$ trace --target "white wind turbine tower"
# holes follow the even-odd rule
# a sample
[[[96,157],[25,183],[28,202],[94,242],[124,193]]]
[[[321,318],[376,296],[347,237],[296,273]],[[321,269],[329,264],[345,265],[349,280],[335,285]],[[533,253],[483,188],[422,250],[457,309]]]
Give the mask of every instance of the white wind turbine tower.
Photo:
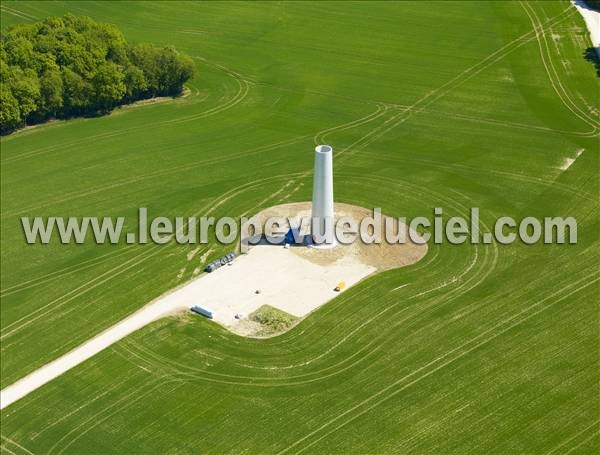
[[[333,186],[333,148],[328,145],[318,145],[315,149],[314,174],[313,186],[311,236],[313,246],[320,248],[330,248],[336,246],[334,219]]]

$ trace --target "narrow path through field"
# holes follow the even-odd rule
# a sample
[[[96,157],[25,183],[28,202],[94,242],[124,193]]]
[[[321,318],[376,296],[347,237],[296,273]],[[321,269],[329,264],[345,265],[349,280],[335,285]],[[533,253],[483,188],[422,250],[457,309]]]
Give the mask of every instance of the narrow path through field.
[[[77,348],[42,367],[13,384],[0,391],[0,409],[3,409],[16,401],[20,399],[74,367],[95,355],[116,342],[135,331],[177,309],[177,302],[167,297],[159,300],[141,309],[105,331],[86,342]]]
[[[337,247],[338,256],[325,265],[279,245],[257,245],[248,253],[240,257],[229,267],[222,267],[212,273],[204,275],[162,296],[64,355],[42,367],[0,391],[0,410],[4,408],[49,382],[137,330],[167,315],[186,310],[196,305],[212,309],[214,320],[235,331],[239,321],[236,315],[243,314],[248,315],[264,305],[270,305],[298,317],[303,317],[336,296],[335,283],[344,280],[349,287],[377,270],[375,266],[362,258],[352,248]],[[408,265],[424,256],[427,249],[422,244],[414,247],[399,245],[396,249]],[[261,289],[261,293],[255,293],[255,289]],[[161,250],[155,249],[155,254]]]

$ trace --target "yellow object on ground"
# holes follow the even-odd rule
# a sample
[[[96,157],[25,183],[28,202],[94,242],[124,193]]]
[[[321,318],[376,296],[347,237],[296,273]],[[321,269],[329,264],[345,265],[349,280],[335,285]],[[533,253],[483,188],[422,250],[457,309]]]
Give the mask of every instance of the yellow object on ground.
[[[341,283],[340,281],[334,289],[334,291],[339,292],[345,288],[346,286],[345,282],[343,280]]]

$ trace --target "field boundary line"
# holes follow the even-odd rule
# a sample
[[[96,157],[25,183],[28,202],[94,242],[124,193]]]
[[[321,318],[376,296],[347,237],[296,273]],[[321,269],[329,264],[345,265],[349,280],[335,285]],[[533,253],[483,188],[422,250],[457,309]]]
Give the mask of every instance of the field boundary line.
[[[377,107],[376,111],[373,112],[361,118],[351,121],[347,123],[329,128],[321,131],[314,135],[314,144],[318,145],[325,142],[325,137],[333,132],[344,131],[348,129],[352,129],[363,124],[368,123],[373,120],[385,114],[388,109],[387,105],[380,103],[376,103]]]
[[[471,66],[467,68],[442,85],[428,92],[423,96],[405,109],[388,120],[382,125],[363,136],[349,146],[345,148],[337,154],[339,156],[349,151],[348,155],[352,155],[352,150],[358,145],[364,147],[369,145],[394,128],[408,120],[415,113],[420,113],[423,108],[433,103],[453,90],[506,56],[509,53],[520,47],[533,39],[537,32],[534,25],[534,29],[519,36]],[[574,11],[568,8],[541,25],[542,28],[549,27],[566,19]],[[390,122],[396,122],[388,127],[384,126]],[[435,96],[432,100],[427,101],[431,96]]]
[[[132,404],[147,394],[144,390],[150,386],[150,393],[157,385],[161,386],[161,378],[145,378],[142,383],[137,385],[132,391],[108,405],[104,408],[93,414],[93,415],[77,425],[55,442],[53,446],[48,450],[48,454],[52,454],[60,444],[73,433],[77,431],[95,419],[100,415],[105,413],[123,402],[127,402],[131,396],[145,392],[142,396],[137,398],[133,401],[128,401]],[[63,450],[67,447],[63,447]]]
[[[84,270],[91,268],[130,251],[126,250],[129,245],[124,246],[124,247],[109,253],[77,263],[59,270],[13,285],[1,291],[0,292],[0,297],[4,297],[38,286],[47,282]]]
[[[586,427],[582,430],[578,432],[574,435],[570,437],[566,440],[548,452],[546,452],[546,455],[550,455],[554,453],[558,450],[562,448],[578,437],[586,432],[591,428],[595,426],[597,427],[600,423],[600,419],[598,419],[595,421],[590,425]],[[565,452],[565,454],[567,453],[569,452]]]
[[[309,137],[309,135],[304,135],[271,144],[264,145],[225,156],[219,156],[208,158],[190,163],[177,165],[170,168],[159,170],[127,179],[100,186],[86,191],[72,192],[66,196],[62,196],[45,202],[41,205],[23,208],[3,213],[1,217],[3,219],[48,207],[54,205],[100,193],[104,191],[110,190],[140,182],[146,180],[179,172],[180,171],[188,171],[201,166],[211,165],[225,162],[257,154],[284,146],[294,144]]]
[[[594,129],[586,132],[576,131],[558,130],[550,127],[510,121],[469,115],[453,112],[442,111],[434,109],[421,108],[418,112],[445,118],[457,119],[476,123],[485,124],[496,125],[507,128],[521,129],[533,132],[553,133],[557,134],[572,135],[578,137],[582,137],[591,138],[599,136],[600,132]],[[401,105],[392,105],[392,109],[405,110],[409,106]]]
[[[578,448],[582,445],[587,442],[593,438],[598,435],[598,431],[596,431],[586,438],[570,448],[569,449],[568,451],[563,454],[566,455],[567,455]]]
[[[5,327],[0,339],[3,340],[44,316],[51,312],[56,310],[72,300],[94,289],[98,286],[113,278],[155,255],[159,251],[155,251],[150,254],[150,248],[129,259],[123,263],[81,285],[76,288],[33,311],[27,315],[23,316]],[[139,260],[126,267],[124,266],[139,258]],[[46,311],[41,312],[39,311],[48,308]],[[107,277],[100,281],[97,280]],[[90,283],[95,283],[91,286],[90,287]],[[4,332],[9,329],[9,332]],[[55,305],[58,301],[59,304]]]
[[[598,122],[588,116],[573,100],[563,85],[559,76],[553,64],[545,33],[545,29],[541,24],[541,22],[532,6],[527,4],[519,0],[519,4],[523,9],[527,15],[533,27],[538,45],[539,53],[544,67],[553,89],[565,107],[569,110],[581,120],[593,127],[595,132],[598,128]],[[542,45],[542,39],[546,49],[545,53]],[[571,11],[575,12],[574,7]]]
[[[0,7],[0,10],[3,10],[12,15],[30,21],[32,20],[37,21],[38,19],[37,17],[19,10],[6,6],[6,4],[2,4]]]
[[[234,382],[237,384],[263,386],[284,386],[304,384],[319,381],[341,373],[354,366],[382,347],[383,343],[373,348],[370,352],[344,367],[323,375],[324,371],[330,370],[346,363],[369,348],[374,343],[385,336],[381,335],[375,338],[362,348],[335,364],[322,369],[288,377],[274,378],[255,376],[246,376],[221,373],[200,369],[178,362],[169,359],[147,348],[137,345],[131,348],[145,354],[137,353],[148,362],[156,362],[164,368],[174,370],[187,377],[212,382],[234,383],[217,379],[209,379],[208,376],[214,376],[233,380],[244,379],[266,381],[262,384]],[[497,262],[498,251],[496,245],[491,245],[493,255],[492,266],[484,268],[485,272],[481,278],[477,274],[463,282],[462,277],[467,274],[474,267],[478,260],[477,248],[473,259],[467,268],[454,280],[446,281],[432,289],[408,297],[404,300],[409,300],[459,282],[461,284],[444,296],[445,304],[477,286],[493,271]],[[298,364],[277,367],[265,368],[255,367],[244,364],[236,363],[240,366],[264,370],[281,370],[306,366],[316,360],[323,357],[345,342],[362,328],[403,302],[399,301],[386,307],[368,320],[360,324],[331,347],[317,356]],[[423,310],[434,308],[439,304],[440,298],[426,305]],[[401,325],[415,316],[410,316],[395,323],[393,327]],[[309,377],[317,374],[321,375],[314,378],[288,382],[295,379]],[[360,290],[359,294],[365,294],[371,287]],[[470,286],[467,290],[462,290],[463,286]],[[472,279],[476,279],[475,284],[471,285]],[[279,380],[289,381],[277,384]],[[406,309],[401,309],[397,314],[402,313]],[[466,207],[458,203],[466,211]]]
[[[201,57],[193,57],[193,58],[204,62],[207,66],[211,66],[223,72],[235,80],[238,85],[238,89],[235,95],[230,99],[219,105],[213,106],[207,110],[181,117],[176,119],[162,120],[157,121],[114,131],[107,131],[74,141],[46,147],[12,156],[0,161],[1,164],[5,164],[57,151],[63,151],[68,147],[86,143],[94,139],[104,139],[116,137],[137,130],[145,130],[150,127],[163,125],[171,123],[177,120],[186,121],[194,120],[207,117],[216,114],[237,104],[247,96],[249,88],[248,81],[237,73],[222,66],[211,62]]]
[[[4,440],[17,447],[27,453],[27,454],[34,455],[31,451],[24,447],[23,446],[12,439],[4,435],[0,435],[2,440]]]
[[[281,454],[288,451],[313,435],[367,403],[401,383],[409,377],[436,363],[442,359],[474,342],[479,338],[484,337],[482,341],[458,354],[457,356],[446,361],[432,370],[422,375],[377,401],[372,405],[347,419],[337,426],[302,448],[296,453],[300,453],[330,434],[334,432],[407,388],[461,358],[480,347],[488,343],[515,327],[527,321],[533,317],[550,308],[563,300],[595,283],[600,280],[598,277],[584,285],[560,297],[555,301],[527,315],[497,332],[495,330],[548,300],[564,290],[575,286],[597,274],[593,273],[577,281],[560,289],[560,290],[504,320],[470,340],[451,350],[420,368],[406,375],[335,417],[277,453]]]

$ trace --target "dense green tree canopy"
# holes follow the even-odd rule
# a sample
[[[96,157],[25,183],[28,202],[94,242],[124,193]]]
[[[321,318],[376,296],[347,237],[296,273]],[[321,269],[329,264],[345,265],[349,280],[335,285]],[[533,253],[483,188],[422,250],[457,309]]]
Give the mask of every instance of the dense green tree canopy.
[[[194,67],[192,59],[170,47],[158,48],[148,44],[128,44],[119,30],[113,25],[97,23],[87,17],[68,15],[62,18],[52,17],[36,23],[20,24],[2,31],[0,43],[0,131],[5,134],[25,125],[42,122],[52,118],[63,118],[109,112],[115,106],[140,99],[181,93],[184,82],[194,75]]]

